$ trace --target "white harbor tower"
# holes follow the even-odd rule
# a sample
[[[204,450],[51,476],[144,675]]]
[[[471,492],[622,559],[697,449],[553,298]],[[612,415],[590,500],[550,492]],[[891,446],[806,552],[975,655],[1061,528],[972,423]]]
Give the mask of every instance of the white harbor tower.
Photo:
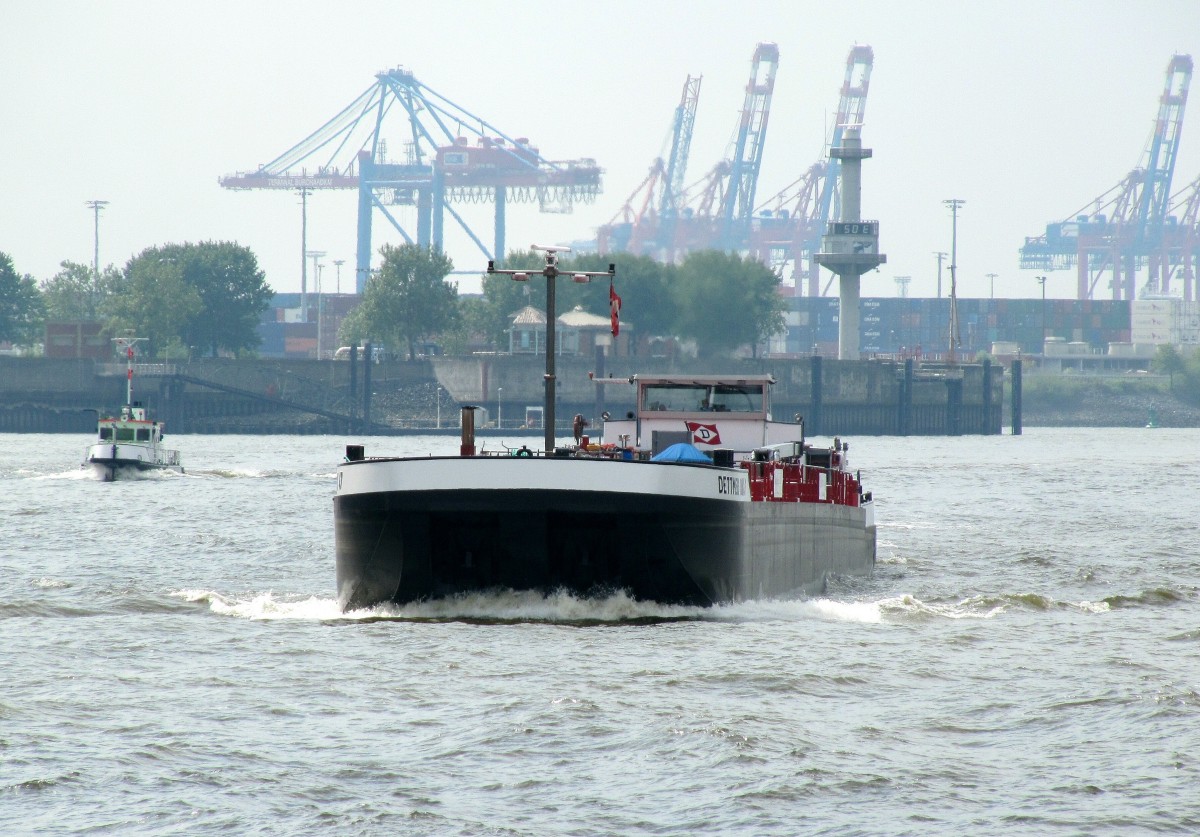
[[[872,151],[861,146],[860,125],[846,126],[840,147],[830,148],[829,157],[840,160],[841,220],[829,222],[827,230],[822,238],[821,251],[815,255],[816,262],[839,276],[839,359],[858,359],[860,340],[859,308],[861,275],[886,262],[886,256],[878,252],[878,222],[861,220],[861,164],[863,159],[872,156]]]

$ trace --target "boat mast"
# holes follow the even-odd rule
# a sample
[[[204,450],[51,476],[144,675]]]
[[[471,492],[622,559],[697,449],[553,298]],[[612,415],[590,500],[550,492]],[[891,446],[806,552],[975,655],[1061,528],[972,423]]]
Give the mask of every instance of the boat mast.
[[[132,379],[133,375],[134,347],[136,343],[148,340],[148,338],[122,337],[112,338],[117,345],[118,351],[124,350],[127,361],[127,386],[126,405],[132,407],[133,402],[132,395]]]
[[[543,417],[545,453],[550,456],[554,450],[556,378],[555,373],[555,319],[555,281],[562,272],[558,269],[558,252],[570,252],[570,247],[538,245],[534,244],[531,249],[545,252],[545,264],[540,274],[547,279],[546,346],[545,397]],[[592,277],[607,276],[611,278],[615,276],[615,264],[610,263],[607,271],[571,271],[572,280],[578,283],[589,283]],[[529,271],[495,268],[494,261],[489,259],[487,273],[508,275],[515,281],[529,281]]]

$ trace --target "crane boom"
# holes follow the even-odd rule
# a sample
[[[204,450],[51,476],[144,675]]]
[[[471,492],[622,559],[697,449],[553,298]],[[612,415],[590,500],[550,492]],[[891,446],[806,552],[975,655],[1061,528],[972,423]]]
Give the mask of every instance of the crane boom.
[[[845,127],[849,125],[861,126],[864,120],[869,81],[873,63],[873,49],[866,45],[855,45],[851,49],[847,59],[844,81],[841,90],[837,118],[830,135],[828,148],[840,147]],[[830,159],[828,164],[822,188],[815,228],[818,237],[823,233],[832,207],[834,193],[839,180],[840,160]]]
[[[1172,180],[1193,64],[1189,55],[1174,55],[1169,63],[1165,88],[1161,97],[1154,131],[1148,150],[1138,216],[1138,231],[1144,236],[1149,226],[1160,226],[1166,219]]]
[[[673,127],[672,142],[658,207],[660,215],[664,217],[672,217],[677,214],[683,200],[684,184],[698,103],[700,86],[702,77],[689,75],[684,84],[680,103],[676,110]]]
[[[722,220],[721,247],[729,251],[743,247],[754,207],[754,199],[762,158],[779,53],[777,44],[764,42],[757,45],[753,58],[751,76],[747,86],[745,100],[739,123],[734,153],[729,172],[729,184],[723,195],[720,216]]]

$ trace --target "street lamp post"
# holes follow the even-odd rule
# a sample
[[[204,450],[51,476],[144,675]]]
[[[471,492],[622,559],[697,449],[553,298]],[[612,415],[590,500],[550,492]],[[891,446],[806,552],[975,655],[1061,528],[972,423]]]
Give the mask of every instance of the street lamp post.
[[[1046,314],[1045,301],[1046,303],[1045,288],[1046,282],[1048,277],[1044,276],[1035,277],[1041,286],[1041,294],[1042,298],[1041,309],[1042,331],[1041,353],[1044,357],[1046,338]]]
[[[301,201],[302,212],[301,239],[302,262],[301,283],[301,321],[307,323],[308,319],[307,306],[307,259],[309,254],[307,248],[307,200],[311,190],[302,187],[298,191]]]
[[[950,292],[950,325],[949,358],[952,364],[955,359],[955,351],[960,341],[957,328],[956,271],[957,265],[957,216],[959,208],[966,203],[961,199],[947,199],[942,202],[952,210],[952,244],[950,270],[951,287]]]
[[[340,274],[341,266],[345,263],[345,259],[336,259],[332,261],[336,268],[336,293],[340,295]]]
[[[546,327],[546,356],[544,418],[544,441],[546,456],[554,453],[555,405],[556,390],[555,383],[555,280],[564,273],[558,269],[558,253],[571,251],[569,247],[532,245],[531,249],[544,251],[546,263],[541,271],[547,282]],[[599,276],[615,277],[615,264],[610,263],[607,271],[573,271],[570,275],[576,283],[589,283],[591,278]],[[493,260],[489,260],[487,273],[508,275],[515,281],[528,281],[530,275],[529,271],[496,268]]]
[[[93,200],[85,202],[85,205],[93,210],[94,214],[94,252],[93,267],[94,279],[98,280],[99,274],[99,240],[98,233],[100,212],[110,203],[106,200]]]
[[[322,329],[322,302],[320,280],[321,266],[320,259],[326,255],[326,251],[306,250],[305,255],[313,261],[313,273],[317,298],[317,360],[321,359]],[[307,308],[303,312],[303,322],[308,322]],[[302,297],[302,306],[304,301]]]
[[[496,425],[498,429],[502,429],[502,399],[503,387],[497,387],[497,421]]]
[[[994,281],[998,274],[994,273],[985,274],[990,281],[990,287],[989,298],[994,298]]]
[[[436,424],[437,429],[440,429],[441,425],[440,420],[440,406],[442,390],[441,385],[438,385],[436,389],[437,404],[436,407],[437,411]]]

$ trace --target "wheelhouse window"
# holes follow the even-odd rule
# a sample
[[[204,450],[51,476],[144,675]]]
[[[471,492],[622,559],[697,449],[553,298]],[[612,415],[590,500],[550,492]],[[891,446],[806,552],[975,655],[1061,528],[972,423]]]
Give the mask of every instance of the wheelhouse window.
[[[758,384],[746,385],[717,385],[712,388],[711,401],[711,410],[725,412],[760,412],[763,408],[763,386]]]
[[[121,442],[127,442],[134,441],[134,429],[129,427],[118,427],[116,430],[116,441]]]
[[[699,411],[758,413],[764,409],[763,384],[726,384],[710,385],[688,384],[656,384],[645,386],[643,394],[643,409],[650,411],[694,412]]]
[[[136,440],[142,442],[149,442],[151,437],[151,432],[149,428],[138,428],[136,431]]]
[[[113,426],[101,426],[99,429],[99,439],[103,441],[111,441],[113,438]]]

